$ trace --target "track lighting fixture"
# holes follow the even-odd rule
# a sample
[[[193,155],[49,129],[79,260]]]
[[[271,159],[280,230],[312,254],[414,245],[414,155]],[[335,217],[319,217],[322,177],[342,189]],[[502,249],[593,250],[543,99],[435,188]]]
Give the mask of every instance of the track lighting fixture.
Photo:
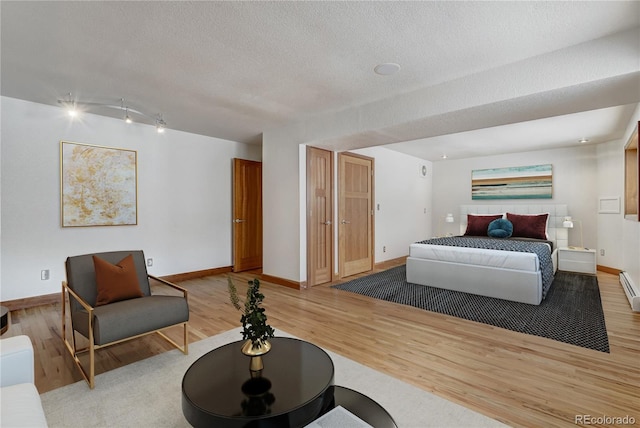
[[[83,109],[100,108],[113,109],[120,110],[124,116],[121,116],[126,123],[131,124],[134,120],[133,116],[139,116],[145,120],[140,121],[148,123],[153,120],[159,133],[162,133],[166,127],[166,123],[160,114],[156,115],[149,115],[126,105],[124,97],[119,99],[119,105],[115,103],[109,103],[87,102],[77,100],[73,98],[71,93],[68,93],[66,99],[58,99],[57,102],[67,110],[68,114],[72,117],[76,117],[79,113],[79,109],[80,105]]]

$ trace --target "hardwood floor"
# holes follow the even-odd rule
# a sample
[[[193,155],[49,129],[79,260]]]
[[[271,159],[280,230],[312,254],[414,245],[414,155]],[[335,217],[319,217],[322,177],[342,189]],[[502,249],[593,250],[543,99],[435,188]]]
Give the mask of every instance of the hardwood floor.
[[[303,291],[263,282],[261,288],[266,297],[264,304],[271,325],[382,372],[510,425],[518,427],[573,427],[577,415],[620,417],[630,415],[640,427],[640,314],[633,314],[616,275],[597,272],[611,349],[609,354],[515,332],[332,289],[326,284]],[[12,312],[10,329],[3,337],[24,334],[30,335],[36,350],[36,385],[41,393],[82,379],[61,341],[60,303]],[[180,282],[189,290],[190,308],[190,342],[196,341],[239,326],[240,314],[229,304],[225,274]],[[107,348],[97,352],[96,374],[173,349],[156,334]],[[231,274],[241,294],[256,273]],[[180,329],[168,333],[175,339],[180,338]]]

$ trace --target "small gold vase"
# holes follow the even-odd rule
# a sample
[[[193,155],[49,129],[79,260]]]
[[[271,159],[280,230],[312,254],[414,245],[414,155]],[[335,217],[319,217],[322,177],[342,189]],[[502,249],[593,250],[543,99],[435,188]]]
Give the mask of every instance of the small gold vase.
[[[258,340],[254,347],[253,343],[249,338],[243,345],[241,349],[242,353],[246,355],[251,357],[250,362],[250,369],[253,378],[259,376],[264,367],[262,359],[262,355],[266,354],[271,348],[271,344],[266,340]]]

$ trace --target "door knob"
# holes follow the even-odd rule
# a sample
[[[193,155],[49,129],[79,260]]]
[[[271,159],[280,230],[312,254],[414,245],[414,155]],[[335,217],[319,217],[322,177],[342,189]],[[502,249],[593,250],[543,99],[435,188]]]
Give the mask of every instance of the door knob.
[[[241,223],[247,221],[243,219],[236,218],[235,220],[234,218],[234,223]]]
[[[345,219],[341,220],[341,224],[350,224],[350,221],[344,220]]]
[[[326,225],[330,225],[333,223],[329,220],[326,221],[322,224]]]

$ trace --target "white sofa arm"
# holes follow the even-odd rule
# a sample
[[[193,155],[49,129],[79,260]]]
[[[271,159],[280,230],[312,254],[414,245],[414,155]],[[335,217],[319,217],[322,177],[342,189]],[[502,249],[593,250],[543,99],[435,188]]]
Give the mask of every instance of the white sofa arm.
[[[0,382],[2,399],[0,401],[0,412],[2,416],[0,426],[5,427],[28,427],[32,428],[47,427],[47,423],[38,391],[34,383],[34,352],[30,337],[22,335],[0,340]]]
[[[24,383],[34,383],[34,353],[32,344],[30,338],[25,335],[21,335],[0,340],[0,387],[2,387]]]

